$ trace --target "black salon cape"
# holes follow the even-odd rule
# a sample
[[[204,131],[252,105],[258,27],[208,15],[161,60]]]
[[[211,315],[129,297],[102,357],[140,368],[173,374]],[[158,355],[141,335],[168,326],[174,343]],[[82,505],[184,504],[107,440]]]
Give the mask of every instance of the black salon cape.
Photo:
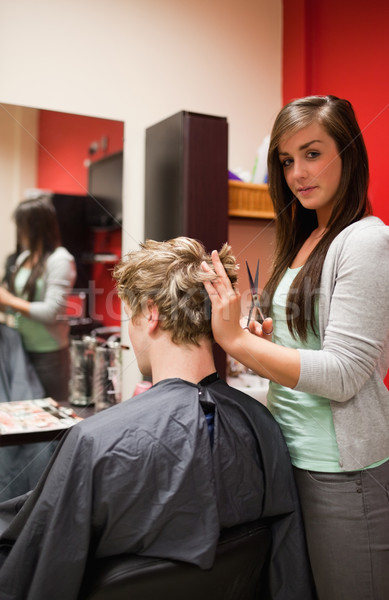
[[[275,517],[272,527],[272,555],[270,565],[270,598],[280,600],[308,600],[312,598],[311,581],[300,515],[289,456],[278,426],[266,408],[248,396],[211,377],[196,385],[177,379],[164,380],[140,395],[85,420],[68,432],[35,490],[28,496],[0,504],[0,555],[4,561],[0,573],[0,600],[76,600],[81,585],[89,552],[98,558],[125,553],[183,560],[207,569],[212,566],[220,529],[262,517]],[[215,404],[214,444],[211,450],[206,420],[200,403]],[[19,511],[10,523],[10,511]]]
[[[24,350],[20,334],[17,330],[0,323],[0,409],[3,402],[30,400],[44,397],[44,391],[36,373]],[[0,447],[0,502],[4,501],[26,492],[36,485],[51,457],[55,448],[55,442],[38,443],[4,447]]]

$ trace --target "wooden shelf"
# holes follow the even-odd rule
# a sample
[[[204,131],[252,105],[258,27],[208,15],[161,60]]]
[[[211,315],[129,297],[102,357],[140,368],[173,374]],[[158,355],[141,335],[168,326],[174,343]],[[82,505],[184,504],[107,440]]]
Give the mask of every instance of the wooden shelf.
[[[268,184],[253,184],[234,180],[229,180],[229,209],[228,213],[230,217],[243,217],[250,218],[273,219],[275,215],[273,207],[268,190]]]

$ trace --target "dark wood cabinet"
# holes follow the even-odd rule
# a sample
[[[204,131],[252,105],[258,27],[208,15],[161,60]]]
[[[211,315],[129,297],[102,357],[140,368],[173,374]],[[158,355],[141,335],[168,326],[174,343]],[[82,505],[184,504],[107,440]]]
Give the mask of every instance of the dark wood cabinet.
[[[220,248],[228,239],[228,124],[226,118],[182,111],[146,129],[145,183],[145,238],[161,241],[180,236],[187,236],[201,241],[209,252]],[[226,355],[219,346],[215,345],[215,362],[220,376],[225,377],[226,367]]]
[[[200,240],[208,250],[218,249],[228,240],[228,124],[226,118],[182,111],[146,129],[145,231],[145,237],[160,241],[183,235]]]

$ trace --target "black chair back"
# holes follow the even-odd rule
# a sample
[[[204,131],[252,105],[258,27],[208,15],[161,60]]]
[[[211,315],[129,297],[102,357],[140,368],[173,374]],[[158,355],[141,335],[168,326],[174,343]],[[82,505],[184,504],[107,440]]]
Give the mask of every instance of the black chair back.
[[[213,567],[207,570],[183,562],[133,555],[123,555],[97,560],[90,575],[91,581],[88,594],[82,596],[87,600],[239,600],[263,599],[267,597],[266,578],[271,544],[271,528],[262,520],[223,530],[219,542]]]

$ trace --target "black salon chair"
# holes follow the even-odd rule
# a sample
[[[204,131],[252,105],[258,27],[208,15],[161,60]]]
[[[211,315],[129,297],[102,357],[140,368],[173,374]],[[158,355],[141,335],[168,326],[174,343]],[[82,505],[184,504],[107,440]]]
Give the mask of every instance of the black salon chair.
[[[90,574],[86,592],[81,596],[85,600],[248,600],[254,599],[259,600],[267,598],[267,572],[271,543],[271,533],[269,525],[262,520],[233,527],[222,531],[213,568],[206,570],[184,562],[130,555],[116,556],[96,561]]]

